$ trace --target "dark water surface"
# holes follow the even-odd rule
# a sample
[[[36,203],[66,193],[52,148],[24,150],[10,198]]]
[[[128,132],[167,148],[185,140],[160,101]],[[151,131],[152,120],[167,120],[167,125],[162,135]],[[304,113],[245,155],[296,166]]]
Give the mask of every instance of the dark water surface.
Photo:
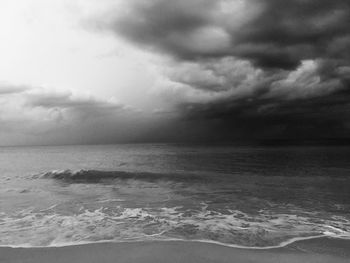
[[[23,246],[50,246],[105,241],[166,240],[172,239],[209,241],[248,247],[265,247],[276,246],[294,239],[325,235],[342,238],[350,238],[350,147],[244,147],[216,145],[207,146],[199,145],[136,144],[132,145],[39,147],[0,147],[0,245]]]

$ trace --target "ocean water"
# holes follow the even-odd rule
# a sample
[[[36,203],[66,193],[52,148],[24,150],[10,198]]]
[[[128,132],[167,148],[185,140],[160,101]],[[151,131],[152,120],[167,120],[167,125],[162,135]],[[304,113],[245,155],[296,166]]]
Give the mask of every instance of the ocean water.
[[[224,145],[208,145],[135,144],[131,145],[39,147],[0,147],[0,246],[58,246],[107,241],[114,242],[156,240],[193,240],[218,243],[231,246],[262,248],[279,246],[295,240],[311,238],[317,236],[331,236],[337,238],[350,238],[350,147],[248,147]]]

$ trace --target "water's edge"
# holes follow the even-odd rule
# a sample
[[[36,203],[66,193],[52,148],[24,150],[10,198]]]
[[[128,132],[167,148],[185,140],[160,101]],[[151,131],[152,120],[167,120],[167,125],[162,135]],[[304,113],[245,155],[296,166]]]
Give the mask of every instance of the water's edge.
[[[15,249],[20,248],[26,249],[49,248],[56,248],[73,247],[86,245],[101,244],[114,244],[137,243],[152,243],[173,242],[196,243],[203,243],[210,244],[238,249],[251,250],[266,250],[282,248],[286,247],[292,244],[308,240],[327,238],[327,239],[331,239],[350,240],[349,238],[343,237],[333,236],[329,236],[324,234],[324,235],[311,236],[307,237],[293,238],[289,240],[283,242],[275,246],[257,247],[239,246],[241,245],[230,244],[209,240],[188,240],[172,238],[167,239],[155,240],[136,240],[112,241],[108,240],[94,241],[79,242],[71,243],[56,244],[45,246],[20,245],[0,245],[0,248],[11,248]]]

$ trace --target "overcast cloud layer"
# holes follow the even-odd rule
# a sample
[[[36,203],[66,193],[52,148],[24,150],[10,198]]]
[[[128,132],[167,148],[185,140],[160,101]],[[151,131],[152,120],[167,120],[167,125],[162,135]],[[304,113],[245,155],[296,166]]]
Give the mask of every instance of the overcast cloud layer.
[[[346,0],[130,0],[16,0],[2,0],[0,4],[0,145],[27,144],[103,143],[136,142],[233,141],[264,139],[293,139],[350,138],[350,2]]]
[[[164,0],[151,0],[149,1],[130,1],[122,15],[119,14],[102,23],[103,27],[128,40],[136,46],[164,56],[163,70],[168,82],[164,82],[163,88],[166,97],[177,104],[177,110],[188,125],[193,124],[192,130],[199,126],[198,136],[228,139],[244,137],[259,138],[318,138],[347,137],[350,127],[350,2],[346,0],[292,0],[288,1],[272,0],[180,0],[176,1]]]

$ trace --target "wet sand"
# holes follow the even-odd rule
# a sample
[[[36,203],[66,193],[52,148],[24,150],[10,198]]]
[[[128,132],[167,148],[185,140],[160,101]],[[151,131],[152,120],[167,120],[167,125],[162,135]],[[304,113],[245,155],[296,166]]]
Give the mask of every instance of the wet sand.
[[[327,262],[338,263],[350,263],[350,240],[343,240],[327,238],[320,238],[318,239],[308,240],[296,242],[286,247],[281,248],[261,250],[232,248],[218,245],[198,242],[169,241],[165,242],[141,242],[119,243],[103,243],[61,247],[39,248],[10,248],[4,247],[0,248],[0,263],[106,263],[125,262],[136,263],[140,262],[149,263],[160,262],[171,263],[202,262],[207,263],[223,262],[252,263],[256,262],[267,263],[298,263],[302,262],[309,263],[323,263]]]

